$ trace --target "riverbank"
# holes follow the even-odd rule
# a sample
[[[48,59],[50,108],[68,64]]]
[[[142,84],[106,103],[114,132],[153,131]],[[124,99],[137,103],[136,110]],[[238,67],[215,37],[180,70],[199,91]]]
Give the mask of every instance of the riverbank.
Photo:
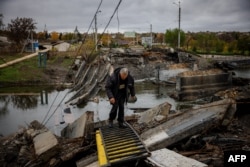
[[[51,85],[56,86],[64,84],[69,85],[67,84],[71,82],[70,77],[69,70],[73,60],[73,57],[61,54],[56,55],[50,56],[46,62],[46,66],[40,67],[39,68],[38,62],[38,58],[36,57],[31,58],[1,69],[0,72],[0,88],[2,87],[13,86],[19,86],[42,85]]]

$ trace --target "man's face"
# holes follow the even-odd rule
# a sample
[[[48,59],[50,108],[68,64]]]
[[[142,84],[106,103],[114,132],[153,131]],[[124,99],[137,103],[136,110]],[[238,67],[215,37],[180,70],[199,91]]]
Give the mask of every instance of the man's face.
[[[127,78],[128,74],[120,73],[120,76],[122,80],[125,80]]]

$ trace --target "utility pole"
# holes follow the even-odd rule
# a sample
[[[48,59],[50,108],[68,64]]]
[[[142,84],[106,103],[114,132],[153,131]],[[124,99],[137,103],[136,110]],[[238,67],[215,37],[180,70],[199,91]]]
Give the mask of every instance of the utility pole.
[[[150,31],[151,43],[151,50],[152,48],[153,39],[152,34],[152,24],[150,24]]]
[[[92,35],[94,43],[95,43],[95,29],[96,28],[92,27],[93,33],[92,34],[94,35]]]
[[[95,14],[95,51],[97,51],[97,14]]]
[[[178,4],[174,2],[173,3],[177,5],[179,9],[178,14],[178,48],[180,48],[180,30],[181,32],[180,28],[181,16],[181,10],[180,1],[178,1]]]
[[[31,42],[32,52],[36,52],[34,50],[34,45],[33,34],[32,30],[30,30],[31,36]]]
[[[180,0],[179,3],[179,20],[178,29],[179,27],[178,36],[178,48],[180,48],[180,33],[181,29],[180,28],[181,17],[181,13]]]
[[[99,11],[101,10],[97,11],[94,18],[95,18],[95,51],[97,51],[97,14],[102,11]]]
[[[108,47],[110,47],[110,40],[109,35],[109,31],[107,30],[108,41],[107,42]]]

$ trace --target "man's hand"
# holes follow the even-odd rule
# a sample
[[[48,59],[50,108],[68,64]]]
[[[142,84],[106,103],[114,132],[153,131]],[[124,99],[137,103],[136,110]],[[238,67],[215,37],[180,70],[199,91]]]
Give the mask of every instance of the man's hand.
[[[135,96],[130,96],[128,100],[129,103],[133,103],[137,101],[137,97]]]
[[[115,98],[110,98],[109,100],[111,104],[114,104],[115,102]]]

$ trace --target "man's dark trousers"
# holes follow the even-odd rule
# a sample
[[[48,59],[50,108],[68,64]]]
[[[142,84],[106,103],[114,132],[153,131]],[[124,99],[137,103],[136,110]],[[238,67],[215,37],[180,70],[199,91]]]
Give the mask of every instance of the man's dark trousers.
[[[112,108],[109,115],[109,120],[112,121],[116,118],[117,114],[117,110],[119,107],[118,118],[117,120],[119,120],[117,121],[123,123],[124,121],[124,111],[125,95],[123,94],[119,94],[121,95],[117,97],[119,98],[114,99],[116,100],[115,103],[116,104],[113,104]]]

